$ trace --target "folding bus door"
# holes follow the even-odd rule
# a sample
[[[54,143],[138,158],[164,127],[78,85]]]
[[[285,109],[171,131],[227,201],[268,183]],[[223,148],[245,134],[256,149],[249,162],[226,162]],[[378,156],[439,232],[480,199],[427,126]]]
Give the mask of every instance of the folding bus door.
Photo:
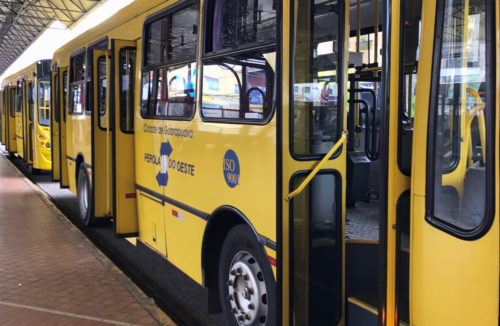
[[[112,152],[112,129],[108,98],[109,94],[108,82],[109,80],[109,66],[108,51],[92,49],[93,57],[92,72],[93,88],[93,92],[92,131],[92,163],[93,167],[92,184],[92,188],[94,208],[94,217],[105,217],[113,215],[112,206],[112,172],[111,168]]]
[[[134,104],[136,84],[135,78],[137,65],[136,54],[136,43],[132,41],[112,40],[112,96],[114,100],[112,109],[113,131],[113,181],[115,229],[116,233],[123,236],[138,235],[137,207],[135,185],[134,116]]]
[[[60,122],[59,126],[60,142],[60,153],[59,157],[60,163],[60,188],[68,188],[69,186],[68,170],[67,155],[67,132],[66,128],[67,124],[66,121],[67,117],[68,97],[68,67],[60,67],[59,70],[59,81],[61,86],[58,90],[59,92],[57,95],[61,103],[60,108]]]
[[[280,259],[282,270],[282,325],[344,325],[344,252],[345,176],[346,153],[345,110],[346,56],[344,43],[349,14],[349,1],[334,1],[327,6],[315,0],[296,0],[283,3],[283,20],[285,27],[288,21],[291,28],[284,28],[283,43],[292,42],[291,46],[283,46],[283,109],[280,113],[282,134],[282,189],[281,193],[282,215],[282,250]],[[316,55],[319,43],[331,44],[323,55]]]
[[[499,138],[498,69],[495,63],[497,57],[495,44],[499,42],[498,1],[482,0],[423,0],[422,35],[426,35],[421,44],[415,118],[412,177],[411,242],[410,325],[499,325],[499,241],[498,196],[499,187],[498,142]]]
[[[52,181],[58,181],[61,179],[61,175],[60,146],[61,146],[60,141],[60,103],[61,103],[59,95],[60,91],[60,86],[59,69],[55,69],[57,70],[51,72],[51,85],[54,85],[51,89],[51,99],[52,107],[50,111],[51,113],[51,120],[50,124],[51,136],[50,134],[52,169]]]

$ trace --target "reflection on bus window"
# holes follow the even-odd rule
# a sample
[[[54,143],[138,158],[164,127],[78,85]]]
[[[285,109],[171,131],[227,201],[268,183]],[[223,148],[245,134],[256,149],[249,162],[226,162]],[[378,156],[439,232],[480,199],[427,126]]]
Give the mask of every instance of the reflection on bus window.
[[[159,19],[146,25],[146,41],[145,52],[146,50],[145,62],[145,66],[179,60],[193,57],[196,55],[198,14],[198,10],[195,5],[182,10]]]
[[[45,126],[49,126],[50,122],[50,81],[39,81],[38,98],[38,121],[40,125]]]
[[[195,62],[182,65],[172,66],[143,73],[142,112],[144,116],[171,117],[191,117],[194,111],[195,100],[195,83],[196,79],[195,72]]]
[[[439,87],[436,104],[433,108],[436,121],[434,176],[434,216],[462,230],[470,230],[479,226],[485,216],[486,200],[486,167],[491,158],[486,157],[486,130],[491,127],[490,121],[484,121],[488,104],[479,93],[488,91],[486,76],[486,23],[485,0],[472,0],[466,3],[469,7],[464,9],[464,1],[446,0],[444,13],[442,42],[440,50]]]
[[[254,52],[250,56],[241,55],[231,59],[227,58],[210,61],[206,61],[203,66],[202,115],[206,118],[246,119],[263,120],[268,118],[272,110],[273,103],[274,69],[275,52],[259,54]]]
[[[258,1],[248,0],[214,0],[209,3],[207,30],[212,30],[212,33],[207,33],[206,52],[215,52],[226,49],[232,49],[244,46],[274,43],[276,35],[276,0],[262,0]]]

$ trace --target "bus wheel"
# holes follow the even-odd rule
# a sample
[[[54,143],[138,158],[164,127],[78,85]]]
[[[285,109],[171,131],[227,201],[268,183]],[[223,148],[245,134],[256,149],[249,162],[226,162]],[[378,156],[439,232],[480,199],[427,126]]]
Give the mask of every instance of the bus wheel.
[[[79,204],[80,216],[82,223],[87,226],[91,223],[91,213],[92,207],[91,196],[90,179],[87,170],[83,164],[81,164],[79,169],[77,183],[77,195]]]
[[[274,276],[270,264],[264,251],[248,226],[244,225],[238,225],[230,230],[224,242],[221,252],[221,258],[219,264],[219,293],[221,300],[221,304],[226,325],[275,325],[276,319],[276,307],[275,303],[276,295]]]

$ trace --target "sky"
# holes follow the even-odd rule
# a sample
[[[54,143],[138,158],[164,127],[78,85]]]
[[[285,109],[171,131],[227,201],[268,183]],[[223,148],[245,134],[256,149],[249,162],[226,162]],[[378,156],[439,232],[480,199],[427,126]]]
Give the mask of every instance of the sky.
[[[74,38],[97,25],[101,22],[110,17],[122,8],[135,0],[101,0],[103,1],[92,10],[81,20],[69,29],[64,26],[60,21],[56,21],[51,24],[48,29],[41,34],[22,54],[0,77],[0,85],[4,78],[22,69],[38,60],[46,59],[50,59],[56,50]]]

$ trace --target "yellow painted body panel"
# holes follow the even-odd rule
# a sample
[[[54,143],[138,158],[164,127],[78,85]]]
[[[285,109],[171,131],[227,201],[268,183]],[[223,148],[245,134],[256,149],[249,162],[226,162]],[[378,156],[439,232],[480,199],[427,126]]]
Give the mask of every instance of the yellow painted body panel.
[[[413,157],[419,157],[413,161],[412,176],[411,228],[412,232],[410,246],[411,256],[410,313],[411,325],[498,325],[499,279],[499,216],[498,195],[495,200],[495,217],[492,225],[486,234],[477,240],[469,241],[459,239],[435,228],[425,220],[426,212],[426,163],[427,145],[427,130],[433,48],[436,2],[423,0],[422,35],[429,36],[422,38],[421,47],[422,55],[419,64],[419,80],[417,86],[417,102],[418,112],[415,116],[415,127]],[[499,149],[496,141],[495,191],[497,195],[499,190],[498,167]],[[499,133],[499,107],[497,98],[495,127],[497,140]],[[496,31],[500,30],[498,23],[498,1],[496,1]],[[498,84],[499,78],[497,73],[497,97],[499,93]],[[497,43],[500,35],[497,33]]]

